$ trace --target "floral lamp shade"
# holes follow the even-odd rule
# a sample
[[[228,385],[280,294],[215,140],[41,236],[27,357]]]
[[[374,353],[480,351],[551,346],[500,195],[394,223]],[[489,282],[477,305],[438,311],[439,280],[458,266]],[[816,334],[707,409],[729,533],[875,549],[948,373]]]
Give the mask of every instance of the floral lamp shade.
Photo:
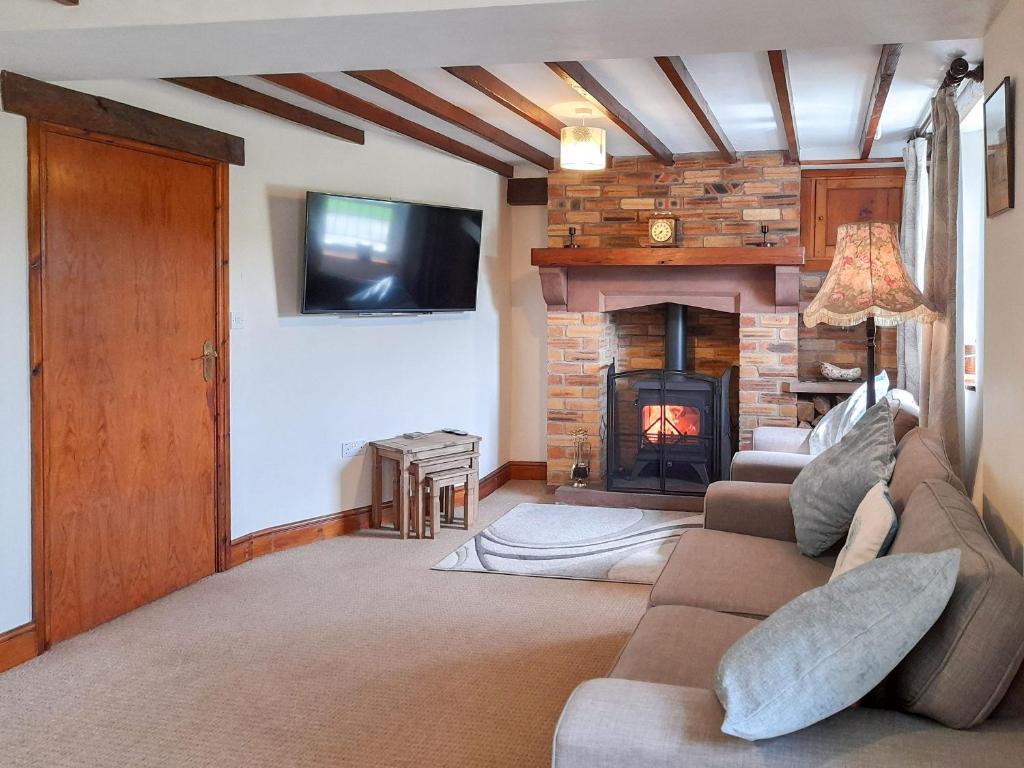
[[[877,325],[888,326],[911,320],[934,322],[938,315],[916,286],[906,270],[900,254],[896,224],[876,221],[839,225],[835,254],[829,271],[820,290],[804,312],[804,323],[810,327],[822,323],[834,326],[855,326],[872,317]]]

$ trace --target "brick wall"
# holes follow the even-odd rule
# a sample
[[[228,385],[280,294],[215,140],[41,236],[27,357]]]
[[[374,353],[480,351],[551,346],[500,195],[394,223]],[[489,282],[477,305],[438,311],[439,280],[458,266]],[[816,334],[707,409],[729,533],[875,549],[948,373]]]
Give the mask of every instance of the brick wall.
[[[865,333],[863,325],[850,328],[835,327],[822,324],[809,328],[804,325],[801,318],[799,326],[799,375],[801,380],[819,380],[823,378],[820,369],[820,362],[830,362],[843,367],[861,367],[866,376],[866,358]],[[893,327],[879,328],[876,337],[876,366],[887,371],[891,382],[895,387],[897,366],[896,331]],[[827,273],[823,272],[807,272],[800,275],[800,300],[808,303],[816,295]]]
[[[610,313],[592,312],[547,312],[548,351],[547,448],[548,484],[563,484],[569,480],[573,454],[573,432],[580,427],[587,429],[592,449],[591,477],[603,477],[602,430],[606,415],[606,374],[614,353],[614,326]]]
[[[741,450],[751,449],[753,429],[758,426],[797,426],[797,396],[783,391],[783,383],[797,380],[798,370],[798,315],[793,313],[763,314],[745,313],[740,315],[739,342],[740,375],[739,390],[739,441]]]
[[[760,225],[768,224],[770,242],[799,245],[799,212],[800,168],[785,164],[782,152],[744,154],[738,163],[728,164],[718,154],[688,156],[667,167],[650,158],[615,158],[610,168],[603,172],[558,171],[549,175],[549,244],[555,248],[566,244],[569,226],[576,226],[576,242],[583,247],[627,247],[647,244],[647,220],[655,215],[671,213],[681,220],[677,243],[686,246],[738,246],[761,242]]]

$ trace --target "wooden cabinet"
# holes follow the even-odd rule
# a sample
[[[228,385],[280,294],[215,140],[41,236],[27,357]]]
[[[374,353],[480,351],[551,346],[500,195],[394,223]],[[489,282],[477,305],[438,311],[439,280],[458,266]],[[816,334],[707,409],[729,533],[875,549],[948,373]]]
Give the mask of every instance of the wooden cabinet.
[[[845,223],[874,220],[900,222],[905,172],[902,168],[853,168],[853,169],[804,170],[801,177],[801,239],[806,251],[805,271],[828,271],[834,254],[838,227]]]

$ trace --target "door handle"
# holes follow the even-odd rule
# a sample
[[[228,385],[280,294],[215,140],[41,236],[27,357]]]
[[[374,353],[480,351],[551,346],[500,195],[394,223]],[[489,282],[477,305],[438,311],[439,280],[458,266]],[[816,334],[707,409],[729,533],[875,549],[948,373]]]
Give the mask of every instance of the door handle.
[[[218,356],[218,354],[214,347],[214,343],[208,340],[203,343],[203,352],[202,356],[203,364],[203,375],[204,381],[208,382],[212,380],[215,374],[215,361]]]

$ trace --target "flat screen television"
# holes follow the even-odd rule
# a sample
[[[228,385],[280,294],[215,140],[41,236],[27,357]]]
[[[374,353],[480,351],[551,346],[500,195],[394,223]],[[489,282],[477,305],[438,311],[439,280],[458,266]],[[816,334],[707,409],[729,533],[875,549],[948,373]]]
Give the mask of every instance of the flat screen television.
[[[475,311],[483,211],[310,192],[306,200],[305,263],[302,309],[303,314],[382,314]]]

